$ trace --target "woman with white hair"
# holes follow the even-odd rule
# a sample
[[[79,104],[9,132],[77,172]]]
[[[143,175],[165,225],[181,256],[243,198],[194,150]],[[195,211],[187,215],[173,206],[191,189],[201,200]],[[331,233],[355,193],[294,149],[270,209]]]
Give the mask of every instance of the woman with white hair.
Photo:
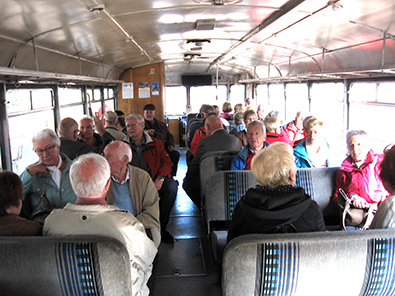
[[[294,186],[296,182],[296,167],[291,146],[281,142],[277,142],[262,150],[256,154],[252,161],[251,170],[259,185],[254,188],[250,188],[237,204],[235,208],[228,235],[228,242],[232,239],[243,234],[260,233],[299,232],[326,231],[326,229],[321,211],[317,204],[305,192],[303,188]]]

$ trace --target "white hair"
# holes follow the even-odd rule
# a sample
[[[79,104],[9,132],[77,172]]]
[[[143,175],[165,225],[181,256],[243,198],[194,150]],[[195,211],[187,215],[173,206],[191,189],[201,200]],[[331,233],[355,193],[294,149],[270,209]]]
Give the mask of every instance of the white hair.
[[[93,153],[82,155],[75,160],[70,169],[70,181],[74,191],[78,197],[88,197],[99,194],[104,192],[105,187],[110,177],[111,173],[110,167],[107,161],[103,156]]]
[[[35,134],[32,138],[33,148],[35,148],[35,142],[38,141],[46,139],[50,139],[52,143],[58,147],[60,147],[60,140],[56,133],[50,129],[45,129]]]

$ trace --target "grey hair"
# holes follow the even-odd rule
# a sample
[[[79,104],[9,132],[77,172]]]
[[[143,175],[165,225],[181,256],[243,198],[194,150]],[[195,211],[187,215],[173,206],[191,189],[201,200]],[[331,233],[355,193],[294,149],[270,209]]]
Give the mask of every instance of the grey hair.
[[[46,139],[50,139],[52,143],[58,147],[60,147],[60,140],[56,133],[50,129],[44,129],[33,136],[32,138],[33,150],[35,147],[35,142]]]
[[[110,167],[106,159],[102,156],[98,154],[94,153],[89,154],[81,155],[74,161],[70,169],[69,175],[71,184],[75,193],[79,197],[88,197],[99,194],[104,192],[105,187],[110,177],[111,172]]]
[[[126,143],[122,141],[113,141],[109,144],[108,144],[104,150],[104,154],[106,155],[106,151],[114,146],[114,150],[113,150],[117,156],[118,159],[120,159],[124,156],[126,155],[128,158],[128,162],[131,162],[132,160],[132,151],[130,146]]]
[[[366,139],[368,139],[368,135],[365,131],[361,130],[349,130],[346,135],[346,142],[348,145],[348,141],[351,137],[359,135],[365,138]]]
[[[133,118],[137,118],[138,123],[143,123],[145,120],[143,116],[139,114],[135,113],[131,114],[130,114],[125,118],[125,122],[126,122],[131,119]]]
[[[248,131],[248,127],[251,126],[260,126],[262,129],[262,131],[264,135],[266,134],[266,130],[265,126],[263,122],[259,120],[257,120],[249,122],[247,126],[247,129]]]

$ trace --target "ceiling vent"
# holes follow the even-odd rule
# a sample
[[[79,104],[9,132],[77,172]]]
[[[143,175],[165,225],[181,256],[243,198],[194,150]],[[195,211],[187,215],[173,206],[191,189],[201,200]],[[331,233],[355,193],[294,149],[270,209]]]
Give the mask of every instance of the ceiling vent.
[[[216,20],[214,19],[201,19],[196,21],[196,30],[212,30],[214,29]]]

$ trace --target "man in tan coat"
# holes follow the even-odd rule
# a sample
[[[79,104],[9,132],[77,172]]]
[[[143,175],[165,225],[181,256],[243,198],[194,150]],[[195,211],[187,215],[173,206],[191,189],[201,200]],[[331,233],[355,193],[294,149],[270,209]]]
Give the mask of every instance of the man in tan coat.
[[[158,248],[161,240],[160,233],[159,212],[158,191],[149,174],[143,170],[128,164],[132,161],[132,153],[129,145],[121,141],[113,142],[106,146],[104,153],[105,157],[110,165],[111,169],[111,184],[106,197],[107,203],[129,211],[143,224],[149,237],[153,240]]]

